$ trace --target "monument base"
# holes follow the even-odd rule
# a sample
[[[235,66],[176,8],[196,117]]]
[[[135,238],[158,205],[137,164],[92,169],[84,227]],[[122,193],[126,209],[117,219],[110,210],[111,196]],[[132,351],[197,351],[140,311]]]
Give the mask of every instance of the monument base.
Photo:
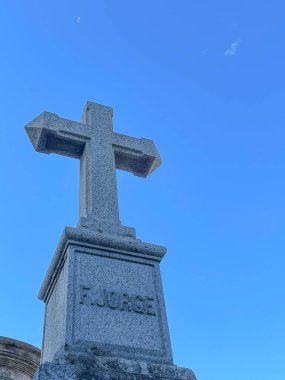
[[[110,357],[97,356],[92,354],[85,354],[67,351],[62,353],[57,354],[52,363],[45,363],[40,365],[33,379],[36,380],[149,380],[153,379],[158,380],[197,380],[194,374],[190,369],[180,368],[174,365],[170,365],[159,363]]]
[[[173,363],[160,274],[160,263],[166,251],[164,247],[143,242],[137,239],[115,236],[99,233],[82,228],[66,228],[57,248],[39,294],[46,304],[43,345],[41,364],[33,380],[197,380],[191,369],[178,368]]]

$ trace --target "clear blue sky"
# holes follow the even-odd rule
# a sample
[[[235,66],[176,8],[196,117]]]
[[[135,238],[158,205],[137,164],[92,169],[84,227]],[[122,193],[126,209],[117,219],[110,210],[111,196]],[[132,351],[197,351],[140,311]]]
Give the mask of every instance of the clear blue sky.
[[[118,171],[120,213],[123,224],[136,227],[138,238],[167,246],[168,252],[162,264],[162,273],[175,363],[193,369],[200,380],[280,380],[285,378],[285,306],[284,302],[285,228],[285,109],[284,105],[285,85],[284,20],[285,6],[283,1],[213,1],[168,0],[42,1],[1,1],[0,46],[1,184],[0,333],[41,346],[43,305],[37,298],[37,293],[63,229],[77,224],[79,161],[59,156],[35,153],[23,126],[44,110],[57,113],[64,117],[78,120],[87,99],[114,107],[114,127],[116,131],[138,137],[155,139],[163,160],[163,166],[146,180]]]

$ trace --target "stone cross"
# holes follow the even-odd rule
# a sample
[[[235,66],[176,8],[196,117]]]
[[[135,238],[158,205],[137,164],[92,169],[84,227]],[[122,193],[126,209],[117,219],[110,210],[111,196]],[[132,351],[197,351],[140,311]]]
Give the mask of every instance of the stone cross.
[[[142,138],[135,138],[113,132],[113,108],[91,102],[87,102],[80,122],[71,121],[60,117],[54,113],[44,112],[27,124],[25,128],[36,151],[49,154],[54,153],[80,159],[80,212],[79,227],[88,227],[98,231],[119,235],[125,235],[135,237],[135,229],[128,227],[122,226],[119,219],[118,201],[115,168],[128,171],[137,176],[146,177],[159,166],[161,162],[159,154],[154,143],[150,140]]]

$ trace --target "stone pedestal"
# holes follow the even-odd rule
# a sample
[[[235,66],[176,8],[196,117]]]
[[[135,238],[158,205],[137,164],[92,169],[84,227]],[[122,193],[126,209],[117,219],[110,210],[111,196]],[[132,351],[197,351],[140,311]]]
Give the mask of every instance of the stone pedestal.
[[[172,355],[161,281],[159,264],[166,251],[164,247],[144,243],[137,239],[104,234],[81,228],[66,228],[58,246],[38,297],[46,303],[42,358],[42,363],[36,376],[37,380],[54,379],[153,379],[194,379],[193,371],[180,369],[173,365]]]

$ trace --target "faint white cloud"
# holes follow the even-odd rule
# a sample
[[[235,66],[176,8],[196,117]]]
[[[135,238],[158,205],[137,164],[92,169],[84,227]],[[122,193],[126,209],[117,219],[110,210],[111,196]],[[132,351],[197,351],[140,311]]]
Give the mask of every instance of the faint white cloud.
[[[78,23],[80,23],[80,17],[78,17],[77,20]]]
[[[231,42],[230,48],[225,51],[224,54],[225,57],[232,57],[236,55],[237,55],[238,49],[240,45],[240,41],[238,40],[236,41],[232,43]]]
[[[208,51],[208,49],[206,48],[202,50],[201,49],[200,54],[204,56],[207,55]]]

